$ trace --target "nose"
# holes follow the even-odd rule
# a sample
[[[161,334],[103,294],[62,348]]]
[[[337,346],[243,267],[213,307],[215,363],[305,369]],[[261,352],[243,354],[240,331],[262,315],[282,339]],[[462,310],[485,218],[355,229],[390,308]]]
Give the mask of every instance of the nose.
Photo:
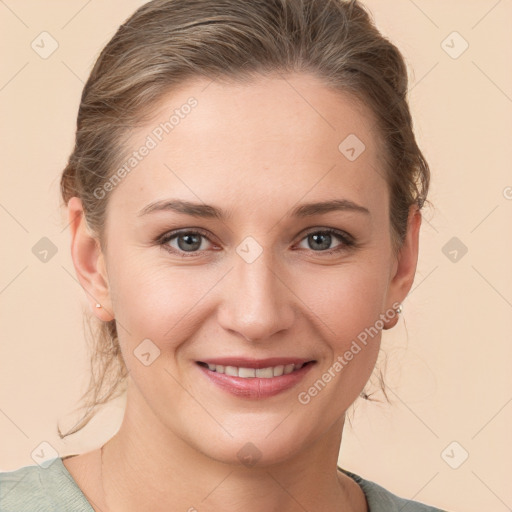
[[[264,250],[254,262],[249,263],[236,254],[234,267],[227,277],[227,281],[222,291],[223,295],[218,312],[218,320],[220,325],[228,331],[233,332],[252,342],[263,342],[270,339],[273,335],[290,328],[294,320],[294,295],[284,270],[272,262],[271,250]]]

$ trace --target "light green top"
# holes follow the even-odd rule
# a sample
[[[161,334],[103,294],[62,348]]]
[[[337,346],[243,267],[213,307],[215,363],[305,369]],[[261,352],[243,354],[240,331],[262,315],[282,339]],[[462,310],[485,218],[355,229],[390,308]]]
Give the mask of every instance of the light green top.
[[[44,463],[45,468],[38,465],[26,466],[14,471],[0,473],[0,512],[94,512],[92,507],[64,465],[61,458],[56,458]],[[447,512],[440,509],[428,506],[421,503],[400,498],[373,482],[365,480],[359,476],[346,470],[338,468],[344,473],[357,482],[362,489],[368,502],[369,512]]]

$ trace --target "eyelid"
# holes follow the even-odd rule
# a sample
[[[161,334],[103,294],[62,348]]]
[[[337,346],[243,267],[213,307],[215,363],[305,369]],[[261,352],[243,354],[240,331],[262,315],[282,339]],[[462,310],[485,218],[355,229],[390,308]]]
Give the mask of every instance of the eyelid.
[[[346,240],[347,242],[351,242],[355,243],[354,237],[347,232],[343,230],[334,228],[326,227],[314,227],[316,228],[311,228],[302,233],[300,241],[302,241],[306,237],[311,234],[318,233],[324,233],[333,234],[341,238]]]

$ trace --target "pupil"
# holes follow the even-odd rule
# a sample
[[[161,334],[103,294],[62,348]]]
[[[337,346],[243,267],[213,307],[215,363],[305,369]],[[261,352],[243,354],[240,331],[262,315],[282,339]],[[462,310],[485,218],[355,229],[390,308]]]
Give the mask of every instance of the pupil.
[[[192,249],[192,250],[197,249],[200,247],[200,237],[196,235],[192,235],[188,234],[190,235],[183,235],[179,237],[178,238],[178,244],[180,248],[181,249],[186,251]],[[181,240],[185,240],[185,239],[188,241],[184,244],[181,243]]]
[[[324,243],[322,249],[326,249],[329,248],[331,235],[327,234],[318,234],[314,235],[311,235],[315,243],[318,243],[318,238],[325,237],[327,241],[327,243]]]

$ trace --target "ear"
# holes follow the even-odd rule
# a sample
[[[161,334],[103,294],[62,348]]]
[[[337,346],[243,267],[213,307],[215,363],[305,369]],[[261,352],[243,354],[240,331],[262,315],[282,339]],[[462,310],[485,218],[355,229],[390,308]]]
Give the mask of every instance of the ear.
[[[393,309],[391,304],[402,303],[410,290],[414,281],[419,253],[419,235],[422,218],[421,213],[417,205],[412,205],[409,210],[407,232],[406,237],[402,246],[399,251],[393,267],[392,278],[388,291],[388,303],[387,310]],[[395,314],[389,321],[385,323],[385,329],[389,329],[395,326],[398,321],[398,314]]]
[[[71,246],[71,255],[78,279],[85,292],[94,314],[102,321],[109,321],[114,318],[109,291],[108,280],[104,258],[99,241],[90,231],[87,225],[81,200],[77,197],[72,197],[68,204],[68,213],[72,237]],[[96,307],[97,303],[101,304],[101,308]]]

